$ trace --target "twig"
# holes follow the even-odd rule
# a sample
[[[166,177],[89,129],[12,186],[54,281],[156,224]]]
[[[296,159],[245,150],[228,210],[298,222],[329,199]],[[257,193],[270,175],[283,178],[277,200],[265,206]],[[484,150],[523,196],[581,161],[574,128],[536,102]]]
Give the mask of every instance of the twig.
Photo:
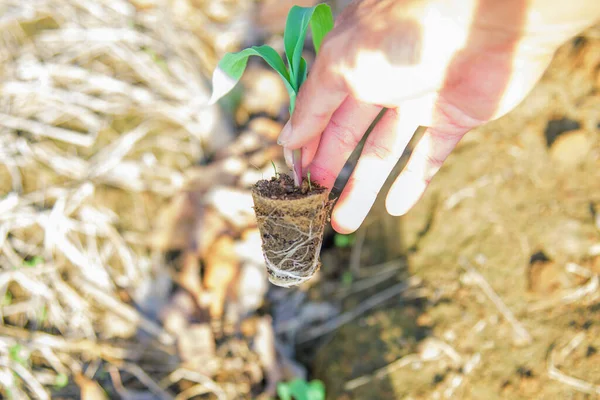
[[[266,384],[262,394],[271,397],[276,395],[277,383],[282,379],[282,373],[277,358],[277,353],[275,344],[276,340],[271,317],[262,317],[257,324],[257,332],[255,336],[253,349],[258,355],[261,364],[266,373]]]
[[[350,256],[349,268],[353,275],[357,276],[360,268],[360,265],[362,250],[366,236],[366,229],[362,229],[357,232],[356,236],[356,240],[352,248]]]
[[[427,362],[439,360],[444,355],[450,359],[455,366],[460,366],[462,362],[462,357],[453,348],[443,341],[434,338],[430,338],[421,343],[419,352],[407,355],[400,358],[385,366],[378,369],[372,374],[362,376],[346,383],[344,387],[347,390],[353,390],[365,384],[374,379],[381,379],[399,369],[414,363]]]
[[[33,350],[38,349],[40,350],[45,348],[63,352],[80,353],[93,358],[97,357],[110,360],[121,359],[135,359],[142,350],[136,346],[120,347],[106,343],[97,342],[86,339],[74,339],[66,340],[64,337],[40,332],[31,332],[27,330],[19,328],[7,326],[0,326],[0,348],[8,348],[19,343],[27,344],[28,347]]]
[[[481,358],[481,353],[476,353],[463,365],[462,369],[463,373],[454,373],[454,375],[450,381],[448,387],[444,391],[444,398],[453,398],[455,391],[461,386],[464,381],[466,376],[472,372],[476,366],[480,364]]]
[[[166,400],[171,400],[175,398],[169,393],[165,390],[157,383],[141,368],[138,365],[130,363],[119,363],[118,367],[132,374],[154,394],[159,398]]]
[[[133,147],[150,131],[150,124],[146,123],[142,123],[131,131],[123,134],[119,138],[119,139],[107,146],[101,151],[94,155],[91,161],[90,172],[90,178],[98,177],[110,170],[120,163],[125,155],[130,152]]]
[[[366,290],[380,283],[390,279],[397,273],[397,269],[385,269],[373,276],[366,278],[353,282],[351,286],[346,288],[340,288],[335,296],[338,298],[343,298],[350,295]],[[404,264],[399,264],[398,264],[400,268]]]
[[[202,384],[197,384],[184,390],[178,394],[175,398],[175,400],[187,400],[193,397],[203,394],[211,392],[211,390],[207,388]]]
[[[396,360],[393,362],[377,370],[371,375],[365,375],[358,378],[353,379],[347,382],[344,386],[344,390],[353,390],[368,383],[374,379],[381,379],[395,371],[399,369],[414,363],[421,362],[422,360],[419,354],[410,354]]]
[[[401,258],[399,259],[395,259],[382,263],[364,267],[361,268],[359,275],[359,277],[371,277],[377,275],[384,274],[393,271],[398,271],[398,270],[406,267],[406,261]]]
[[[512,312],[504,303],[485,279],[464,257],[461,261],[462,266],[467,272],[464,278],[468,281],[475,283],[486,295],[492,302],[504,317],[512,326],[516,344],[521,345],[531,344],[532,338],[528,332],[520,322],[516,318]]]
[[[298,338],[297,343],[302,344],[329,333],[335,330],[388,300],[420,284],[420,279],[416,277],[411,277],[406,281],[395,285],[369,298],[350,311],[344,313],[332,319],[321,325],[309,329]]]
[[[588,281],[584,284],[571,291],[564,291],[562,295],[547,300],[543,300],[529,307],[527,311],[532,312],[539,311],[559,305],[571,304],[598,291],[600,284],[600,278],[598,274],[594,274],[589,270],[574,263],[568,263],[566,266],[566,270],[571,273],[576,274],[588,279]]]
[[[559,370],[556,366],[555,359],[555,350],[553,347],[548,358],[547,366],[548,376],[552,379],[556,380],[577,390],[584,393],[600,395],[600,385],[595,385],[591,383],[578,378],[573,377],[565,374]]]
[[[571,353],[584,341],[585,337],[585,332],[579,332],[574,336],[564,348],[560,351],[558,360],[557,364],[562,364]]]
[[[13,371],[29,386],[33,393],[38,399],[43,400],[50,400],[49,394],[33,375],[30,371],[20,364],[9,360],[8,357],[0,357],[0,366],[7,367]]]
[[[226,394],[220,386],[208,377],[196,371],[189,370],[185,368],[178,368],[161,381],[160,384],[161,387],[166,387],[171,385],[183,379],[193,381],[201,384],[212,391],[216,395],[219,400],[223,400],[227,399]]]
[[[32,133],[33,135],[45,137],[84,147],[90,147],[95,141],[96,132],[85,134],[76,133],[76,132],[52,126],[38,122],[2,113],[0,113],[0,125],[13,129],[20,130]]]
[[[134,324],[139,325],[142,329],[156,337],[165,345],[172,345],[175,341],[172,335],[167,332],[157,324],[143,316],[134,308],[115,299],[98,287],[83,279],[78,277],[73,277],[74,282],[81,290],[95,299],[98,304],[119,315]]]
[[[16,383],[16,374],[9,369],[10,368],[0,368],[0,387],[4,388],[5,392],[9,391],[12,395],[14,400],[27,400],[28,396],[21,389]]]

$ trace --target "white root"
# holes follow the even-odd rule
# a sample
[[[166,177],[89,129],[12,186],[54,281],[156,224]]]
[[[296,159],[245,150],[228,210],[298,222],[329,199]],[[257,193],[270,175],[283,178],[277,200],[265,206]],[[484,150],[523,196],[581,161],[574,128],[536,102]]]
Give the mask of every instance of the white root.
[[[265,250],[265,261],[268,269],[278,276],[290,279],[287,283],[278,283],[278,285],[286,287],[297,285],[308,280],[312,277],[312,273],[306,276],[298,273],[295,271],[315,271],[319,263],[319,255],[322,243],[322,240],[317,240],[319,244],[312,250],[311,245],[318,237],[318,233],[314,232],[312,220],[309,224],[308,232],[303,231],[297,227],[287,223],[277,222],[285,219],[282,217],[269,216],[265,217],[268,225],[280,227],[298,234],[298,238],[290,245],[286,248],[279,250]],[[292,263],[292,268],[289,267],[288,263]]]

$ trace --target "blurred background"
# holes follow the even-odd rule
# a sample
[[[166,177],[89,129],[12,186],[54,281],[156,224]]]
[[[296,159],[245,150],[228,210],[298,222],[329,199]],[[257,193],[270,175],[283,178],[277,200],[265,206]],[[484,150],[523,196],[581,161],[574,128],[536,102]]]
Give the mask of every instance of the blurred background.
[[[326,232],[320,273],[299,288],[285,289],[268,284],[248,187],[275,174],[271,161],[280,172],[289,172],[275,139],[288,118],[287,94],[277,74],[253,59],[239,86],[218,105],[206,108],[211,73],[225,52],[265,43],[282,52],[282,32],[290,6],[316,4],[306,0],[0,0],[0,397],[15,399],[360,399],[592,399],[600,393],[600,27],[594,27],[561,47],[539,85],[514,112],[467,135],[446,163],[419,204],[403,218],[388,217],[380,198],[363,226],[352,236]],[[333,192],[338,194],[352,167],[353,156]],[[349,1],[330,1],[336,15]],[[308,40],[304,55],[310,64],[315,54]],[[398,172],[410,154],[410,148],[397,167]]]

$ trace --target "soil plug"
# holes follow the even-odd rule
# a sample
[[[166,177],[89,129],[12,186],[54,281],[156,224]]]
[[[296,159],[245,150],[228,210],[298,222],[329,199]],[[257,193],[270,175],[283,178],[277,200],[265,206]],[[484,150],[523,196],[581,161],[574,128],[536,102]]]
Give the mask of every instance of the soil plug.
[[[262,238],[262,247],[270,282],[278,286],[288,287],[297,285],[310,279],[320,268],[320,261],[319,256],[323,238],[324,229],[328,219],[332,203],[328,200],[328,190],[324,187],[320,186],[313,182],[309,188],[308,181],[304,179],[302,188],[295,186],[292,178],[287,175],[281,175],[270,180],[260,180],[253,188],[252,193],[259,230]]]
[[[331,203],[328,199],[328,190],[309,179],[303,179],[301,162],[302,156],[300,149],[295,149],[293,160],[293,179],[289,176],[277,173],[271,180],[260,180],[253,188],[252,192],[257,220],[263,243],[262,247],[267,266],[270,281],[276,285],[286,287],[297,285],[311,278],[320,266],[319,257],[324,231],[331,209]],[[240,81],[250,56],[259,56],[264,60],[277,72],[284,82],[290,98],[290,116],[293,114],[296,96],[308,73],[307,62],[302,56],[305,39],[309,26],[312,32],[313,45],[317,54],[324,38],[334,25],[333,17],[330,7],[325,4],[319,4],[313,7],[292,7],[289,12],[284,33],[285,62],[276,50],[266,45],[248,48],[239,52],[226,54],[219,63],[212,77],[213,89],[210,104],[214,103],[230,91]]]

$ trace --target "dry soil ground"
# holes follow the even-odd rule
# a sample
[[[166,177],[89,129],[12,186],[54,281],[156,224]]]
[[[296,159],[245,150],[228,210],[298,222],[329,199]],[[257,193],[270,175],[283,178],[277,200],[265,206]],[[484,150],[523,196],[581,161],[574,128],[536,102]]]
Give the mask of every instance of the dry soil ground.
[[[331,399],[428,399],[439,398],[484,399],[588,399],[600,397],[600,315],[598,281],[600,270],[600,67],[600,37],[596,29],[562,47],[549,70],[531,95],[514,112],[468,135],[437,175],[421,202],[407,215],[397,220],[407,268],[404,274],[423,279],[421,292],[393,300],[340,328],[323,346],[313,361],[316,375],[325,381]],[[365,302],[365,296],[347,301],[348,310]],[[379,283],[376,294],[392,283]]]

